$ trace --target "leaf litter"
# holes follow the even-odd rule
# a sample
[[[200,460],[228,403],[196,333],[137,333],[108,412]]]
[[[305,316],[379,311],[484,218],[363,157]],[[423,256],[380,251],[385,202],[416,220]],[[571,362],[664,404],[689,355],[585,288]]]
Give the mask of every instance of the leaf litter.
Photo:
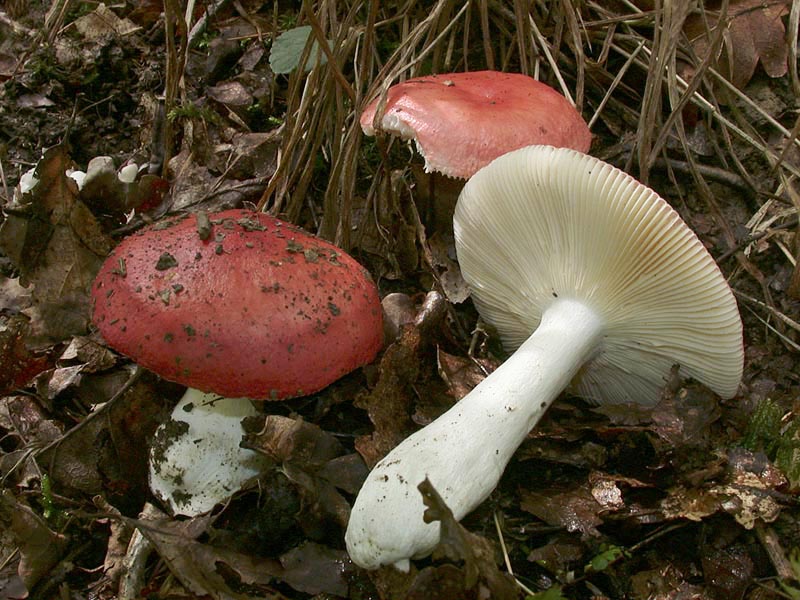
[[[53,592],[113,597],[130,574],[125,593],[216,597],[482,598],[545,597],[742,597],[759,592],[796,596],[800,577],[798,509],[798,309],[796,294],[797,122],[792,100],[800,90],[793,58],[797,12],[787,1],[734,0],[676,12],[642,3],[572,5],[474,3],[457,10],[449,2],[410,3],[401,24],[387,5],[362,22],[355,5],[316,1],[298,12],[251,2],[211,3],[184,29],[176,3],[143,2],[51,17],[14,25],[0,45],[2,92],[4,214],[0,228],[0,470],[3,480],[0,588],[9,597],[44,597]],[[505,356],[492,335],[481,330],[458,269],[449,222],[459,184],[427,178],[400,142],[363,140],[355,117],[359,104],[386,83],[427,72],[499,67],[533,73],[570,94],[593,123],[596,154],[644,177],[674,204],[716,257],[742,303],[747,339],[747,368],[740,395],[725,404],[676,372],[655,409],[593,407],[574,398],[558,403],[520,449],[494,495],[460,524],[430,487],[422,487],[430,518],[442,522],[439,551],[404,574],[387,569],[366,573],[349,562],[341,539],[349,507],[369,467],[412,431],[434,419],[477,384]],[[146,468],[149,439],[182,390],[136,369],[104,347],[89,327],[88,285],[117,238],[169,210],[211,210],[245,203],[268,209],[355,252],[381,285],[383,295],[401,293],[381,360],[317,395],[271,406],[249,423],[246,444],[268,457],[272,467],[218,511],[188,520],[171,518],[150,504]],[[347,61],[319,60],[306,73],[294,67],[322,41]],[[52,44],[31,52],[17,36],[35,28]],[[96,159],[87,190],[65,174]],[[13,185],[34,164],[39,183],[24,193]],[[296,40],[272,57],[271,41],[299,27]],[[672,19],[674,37],[655,48],[652,36],[666,21]],[[135,164],[134,182],[119,179],[120,169]],[[661,96],[643,80],[664,77]],[[174,31],[175,46],[160,46],[164,31]],[[270,58],[283,60],[285,75],[269,69]],[[160,101],[164,82],[177,91]],[[133,63],[142,69],[137,83],[131,78]],[[686,81],[671,79],[673,63]]]

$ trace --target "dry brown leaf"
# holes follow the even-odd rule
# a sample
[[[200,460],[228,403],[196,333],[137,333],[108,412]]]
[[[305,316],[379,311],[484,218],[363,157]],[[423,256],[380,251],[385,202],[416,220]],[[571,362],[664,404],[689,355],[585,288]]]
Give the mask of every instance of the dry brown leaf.
[[[600,535],[596,528],[603,523],[598,514],[604,509],[594,496],[593,490],[587,482],[577,487],[565,490],[554,489],[541,491],[521,490],[521,496],[520,507],[550,525],[564,528],[569,532],[578,532],[584,537],[595,537]]]
[[[759,60],[769,77],[781,77],[788,72],[788,47],[785,27],[781,18],[789,12],[790,0],[733,0],[729,3],[727,16],[728,30],[724,34],[722,46],[712,65],[736,87],[742,88],[751,80]],[[684,30],[691,43],[695,53],[700,60],[706,59],[711,49],[710,43],[716,33],[714,29],[721,24],[719,11],[707,7],[705,11],[706,20],[698,13],[690,15],[685,22]],[[690,77],[695,68],[687,66],[682,74]]]
[[[733,516],[736,521],[746,529],[752,529],[758,521],[773,522],[780,515],[780,507],[773,494],[774,489],[785,484],[785,480],[779,471],[765,461],[745,460],[754,458],[751,452],[741,449],[734,449],[729,454],[729,471],[725,480],[702,489],[680,487],[670,490],[669,496],[662,501],[661,509],[667,519],[684,518],[694,521],[700,521],[718,511],[723,511]]]
[[[348,503],[336,488],[353,493],[359,489],[367,474],[366,466],[356,454],[341,456],[345,450],[334,436],[315,425],[302,420],[274,415],[263,417],[251,417],[244,420],[245,436],[242,446],[262,453],[280,465],[280,472],[290,480],[303,500],[302,514],[297,517],[298,524],[310,535],[317,536],[324,530],[327,522],[332,520],[342,528],[346,526],[349,516],[350,508]]]
[[[459,400],[465,396],[484,379],[490,373],[497,367],[497,363],[487,359],[472,359],[467,357],[451,355],[439,349],[437,355],[439,374],[448,386],[450,392],[455,399]]]
[[[277,415],[269,415],[265,417],[250,417],[246,420],[245,429],[246,433],[244,446],[262,453],[278,463],[293,463],[304,470],[316,471],[329,461],[343,453],[343,448],[336,438],[312,423],[305,422],[302,418],[294,419]]]
[[[61,558],[67,543],[66,537],[51,530],[46,521],[38,515],[28,506],[20,502],[7,490],[1,490],[0,495],[0,522],[4,529],[11,531],[16,539],[21,554],[18,573],[28,589],[32,589],[39,580],[50,572]]]
[[[440,540],[433,552],[434,559],[445,558],[454,561],[463,562],[464,566],[456,573],[451,567],[427,569],[423,570],[412,585],[408,596],[413,598],[442,597],[443,591],[450,591],[450,598],[492,598],[500,600],[509,600],[518,598],[518,589],[512,578],[499,570],[495,560],[495,550],[490,541],[483,537],[470,532],[455,519],[452,512],[427,478],[418,487],[426,507],[423,517],[426,523],[440,521]],[[434,591],[433,582],[445,588]]]
[[[379,378],[373,390],[366,396],[357,400],[356,406],[366,409],[375,428],[374,433],[357,438],[355,445],[356,449],[368,465],[372,466],[413,431],[413,424],[410,417],[411,407],[415,394],[411,386],[417,379],[419,372],[419,350],[421,342],[420,332],[415,328],[406,328],[399,339],[387,348],[379,364]]]
[[[298,591],[309,594],[327,594],[347,595],[349,561],[343,550],[333,550],[310,542],[288,552],[279,560],[254,556],[199,542],[198,537],[206,532],[210,524],[210,517],[198,517],[187,521],[174,521],[167,519],[148,521],[128,520],[133,526],[137,526],[145,537],[152,542],[172,572],[192,594],[223,600],[236,599],[272,598],[280,597],[274,589],[275,580],[283,581]]]
[[[11,316],[0,315],[0,395],[8,393],[15,389],[23,386],[35,376],[50,366],[51,360],[46,354],[33,352],[28,347],[26,341],[31,329],[29,320],[21,314],[9,315]]]
[[[135,382],[127,392],[102,408],[101,418],[92,415],[65,434],[59,443],[41,452],[37,457],[40,465],[46,465],[53,480],[62,486],[89,494],[103,494],[115,506],[135,506],[143,501],[147,488],[147,451],[149,443],[160,420],[160,412],[163,408],[163,393],[154,376],[146,375]],[[129,378],[129,373],[120,370],[102,374],[91,374],[84,377],[75,392],[78,398],[88,400],[111,397]]]
[[[71,163],[64,146],[57,146],[46,151],[35,171],[40,182],[23,199],[26,203],[17,206],[0,228],[0,248],[20,270],[20,284],[26,287],[33,283],[32,294],[33,308],[25,314],[35,315],[33,323],[42,327],[36,334],[36,340],[43,344],[55,343],[86,331],[89,320],[89,288],[103,260],[112,247],[112,242],[105,234],[88,208],[76,197],[74,187],[64,173]]]

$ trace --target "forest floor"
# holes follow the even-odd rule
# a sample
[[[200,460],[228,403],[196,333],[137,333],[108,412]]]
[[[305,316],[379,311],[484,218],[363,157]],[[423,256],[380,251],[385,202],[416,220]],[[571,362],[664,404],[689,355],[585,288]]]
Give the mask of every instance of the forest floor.
[[[800,176],[797,36],[800,2],[743,0],[705,3],[704,11],[684,3],[616,2],[369,2],[328,0],[266,3],[254,0],[196,2],[192,13],[176,0],[8,2],[0,13],[0,420],[0,598],[632,598],[800,598],[800,242],[797,238]],[[521,445],[494,493],[459,525],[432,499],[448,534],[432,557],[414,561],[410,572],[361,570],[348,559],[343,538],[350,507],[369,467],[407,435],[443,412],[507,357],[495,336],[481,328],[455,258],[451,213],[463,182],[425,174],[422,159],[404,142],[364,137],[357,117],[384,86],[418,75],[484,69],[529,73],[570,97],[592,128],[591,154],[620,168],[653,188],[674,207],[719,264],[739,304],[744,328],[745,362],[739,393],[727,400],[675,373],[655,407],[595,406],[565,394]],[[170,215],[237,207],[265,210],[343,247],[369,271],[383,297],[399,292],[405,312],[389,311],[404,327],[375,360],[312,396],[261,404],[248,444],[267,457],[268,467],[225,505],[195,517],[172,516],[148,486],[148,453],[155,433],[185,389],[142,369],[107,347],[91,322],[89,288],[106,255],[126,235]],[[78,189],[68,170],[84,171],[96,157],[112,158],[93,185]],[[138,174],[131,184],[116,179],[116,170],[134,163]],[[33,167],[39,183],[27,187]]]

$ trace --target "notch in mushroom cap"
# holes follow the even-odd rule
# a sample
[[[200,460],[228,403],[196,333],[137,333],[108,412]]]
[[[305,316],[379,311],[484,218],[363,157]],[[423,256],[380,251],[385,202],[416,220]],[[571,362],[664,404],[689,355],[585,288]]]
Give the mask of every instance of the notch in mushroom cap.
[[[591,143],[591,135],[584,120],[568,100],[550,87],[526,75],[491,71],[434,75],[412,79],[388,88],[384,112],[377,125],[381,129],[406,139],[414,140],[418,151],[425,159],[425,171],[437,171],[452,177],[467,178],[497,157],[510,151],[533,144],[544,144],[587,152]],[[382,98],[378,97],[370,103],[361,115],[360,122],[365,135],[375,135],[375,117]]]
[[[459,264],[481,315],[498,330],[512,356],[441,417],[403,441],[373,469],[355,501],[346,535],[347,547],[353,562],[370,569],[391,563],[407,569],[409,559],[430,553],[439,538],[439,524],[423,522],[424,505],[415,487],[427,476],[459,520],[491,494],[513,453],[560,392],[570,385],[576,393],[600,402],[655,403],[673,364],[726,398],[735,396],[743,369],[742,325],[735,300],[720,270],[697,237],[663,199],[625,173],[597,159],[566,149],[534,146],[506,154],[475,174],[466,184],[456,208],[454,223]]]
[[[154,224],[123,240],[106,260],[93,284],[94,322],[110,346],[163,377],[190,387],[173,412],[173,424],[160,432],[161,445],[151,453],[151,489],[180,514],[199,514],[230,495],[243,481],[254,474],[251,468],[237,467],[253,463],[252,452],[238,447],[241,436],[238,420],[253,412],[248,398],[275,400],[313,393],[374,358],[382,346],[382,316],[378,291],[366,271],[341,249],[265,214],[236,210],[209,215],[184,216]],[[218,465],[220,455],[235,456],[228,471]],[[205,422],[200,426],[191,411],[205,412]],[[218,427],[208,428],[208,419],[219,418]]]

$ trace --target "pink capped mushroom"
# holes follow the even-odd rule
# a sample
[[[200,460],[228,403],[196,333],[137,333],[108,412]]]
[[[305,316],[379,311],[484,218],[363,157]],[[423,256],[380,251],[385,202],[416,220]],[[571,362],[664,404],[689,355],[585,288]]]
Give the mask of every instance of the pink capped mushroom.
[[[373,360],[382,345],[382,313],[377,289],[366,271],[342,250],[297,228],[265,214],[237,209],[208,215],[186,215],[154,224],[123,240],[106,260],[93,285],[93,320],[108,345],[162,377],[190,387],[173,412],[173,425],[161,429],[151,455],[151,488],[179,514],[198,514],[206,511],[238,489],[239,485],[258,471],[257,459],[252,452],[237,447],[242,435],[240,419],[255,412],[249,399],[277,400],[314,393],[353,370]],[[199,456],[199,438],[209,441],[208,456]],[[221,464],[242,465],[240,472],[225,474]],[[210,426],[213,412],[223,423],[221,429]],[[203,412],[203,419],[190,418]]]
[[[360,122],[365,135],[375,135],[376,128],[415,142],[418,151],[425,159],[425,170],[439,172],[449,176],[465,179],[500,155],[528,145],[541,144],[587,152],[591,143],[591,134],[582,117],[566,98],[548,86],[526,75],[491,71],[481,71],[424,76],[389,87],[382,114],[378,117],[381,96],[372,101],[362,113]]]

